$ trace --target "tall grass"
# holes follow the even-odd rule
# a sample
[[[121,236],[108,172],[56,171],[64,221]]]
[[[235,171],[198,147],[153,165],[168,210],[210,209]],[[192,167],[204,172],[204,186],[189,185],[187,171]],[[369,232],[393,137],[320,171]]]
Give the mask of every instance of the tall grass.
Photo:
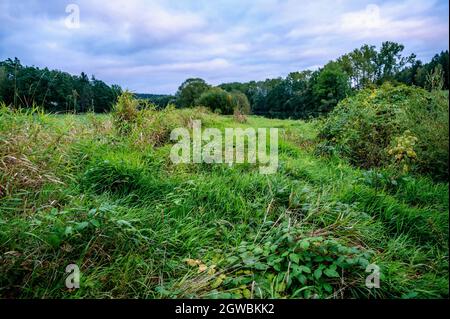
[[[136,109],[136,121],[125,130],[118,129],[117,115],[52,115],[33,112],[11,111],[3,105],[0,110],[0,294],[4,298],[165,298],[188,297],[214,298],[221,297],[246,298],[380,298],[448,297],[448,184],[416,176],[399,176],[388,171],[367,171],[355,168],[339,157],[324,158],[314,155],[318,123],[284,120],[271,120],[249,115],[246,122],[237,121],[231,116],[220,116],[202,109]],[[200,119],[205,127],[280,127],[280,166],[277,173],[271,176],[259,175],[257,167],[247,164],[233,166],[198,164],[173,165],[168,159],[171,143],[168,137],[172,128],[182,126],[190,127],[194,119]],[[75,262],[81,269],[80,289],[69,290],[64,287],[65,266]],[[381,285],[378,290],[365,287],[366,263],[375,263],[381,267]]]

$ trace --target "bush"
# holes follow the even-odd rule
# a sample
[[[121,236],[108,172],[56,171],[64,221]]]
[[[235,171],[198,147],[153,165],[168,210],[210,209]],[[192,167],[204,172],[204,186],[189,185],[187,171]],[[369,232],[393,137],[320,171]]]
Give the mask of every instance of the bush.
[[[404,85],[394,86],[387,83],[377,89],[364,89],[354,96],[341,101],[331,113],[321,130],[320,136],[322,140],[321,147],[335,150],[341,155],[348,157],[353,164],[365,168],[381,166],[390,166],[400,170],[428,174],[438,180],[448,180],[448,105],[448,92],[440,91],[428,92],[420,88],[410,87]]]
[[[207,91],[203,93],[200,97],[197,102],[198,105],[203,106],[215,111],[220,109],[220,114],[227,114],[225,115],[233,114],[233,99],[232,95],[225,91],[219,88],[212,88]]]
[[[220,288],[226,290],[219,293],[220,298],[242,297],[251,298],[251,290],[255,291],[255,296],[259,298],[328,298],[336,294],[341,288],[342,281],[349,282],[349,294],[352,289],[357,290],[363,288],[365,270],[374,252],[345,244],[333,238],[328,238],[321,236],[307,236],[302,229],[287,222],[264,231],[264,242],[241,242],[235,253],[226,259],[227,269],[238,269],[222,278],[218,277]],[[212,285],[214,289],[217,284],[217,280]]]
[[[120,134],[124,134],[130,132],[133,127],[137,124],[139,116],[139,111],[138,109],[139,105],[139,101],[134,98],[132,92],[126,91],[119,96],[116,104],[113,108],[113,113],[112,111],[113,119],[113,124],[115,128]]]
[[[244,93],[238,91],[234,91],[230,94],[232,95],[232,100],[233,106],[235,113],[237,112],[241,114],[250,114],[251,112],[251,107],[249,101],[247,97]]]

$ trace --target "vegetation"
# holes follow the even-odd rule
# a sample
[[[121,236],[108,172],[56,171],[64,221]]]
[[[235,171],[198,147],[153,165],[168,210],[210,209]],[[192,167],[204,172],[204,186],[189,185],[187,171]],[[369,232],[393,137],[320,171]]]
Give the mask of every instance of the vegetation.
[[[393,86],[387,83],[377,89],[366,89],[353,96],[342,101],[331,113],[321,131],[321,136],[324,141],[320,146],[321,150],[329,153],[334,151],[350,159],[352,163],[367,168],[385,166],[395,167],[405,171],[419,172],[444,181],[448,180],[449,126],[448,91],[437,91],[429,92],[423,89],[405,86]]]
[[[443,106],[444,94],[406,87],[385,85],[375,90],[368,88],[340,102],[327,121],[317,119],[309,121],[269,119],[252,115],[241,121],[235,116],[218,115],[206,108],[141,108],[128,91],[121,96],[112,114],[57,115],[44,113],[36,109],[14,109],[2,104],[0,111],[0,296],[4,298],[182,298],[449,298],[448,250],[448,182],[435,180],[421,174],[440,172],[438,165],[448,153],[448,134],[442,145],[437,140],[448,113],[448,103]],[[194,119],[201,119],[203,127],[214,127],[223,130],[228,127],[278,127],[280,131],[278,172],[272,175],[260,175],[257,166],[247,163],[230,166],[217,164],[173,164],[169,157],[171,147],[170,132],[175,127],[191,127]],[[411,147],[420,162],[417,169],[404,170],[391,167],[387,157],[406,153],[398,147]],[[81,269],[80,289],[70,290],[64,288],[65,266],[76,263]],[[367,288],[365,284],[368,264],[376,264],[381,271],[380,289]],[[362,160],[361,145],[352,145],[359,139],[369,147],[379,147],[380,153],[369,152],[368,159],[378,164],[367,169]],[[422,121],[413,124],[407,112],[413,109]],[[326,147],[338,149],[325,156],[317,155]],[[361,122],[349,126],[347,120]],[[447,153],[443,154],[443,144],[447,144]],[[371,140],[374,132],[381,135]]]
[[[122,90],[118,85],[109,86],[102,81],[97,80],[93,75],[90,80],[84,72],[79,76],[74,76],[67,73],[55,70],[50,70],[46,68],[42,69],[35,67],[24,67],[16,57],[14,60],[8,59],[4,61],[0,61],[0,100],[7,104],[15,107],[32,108],[36,106],[42,107],[45,111],[54,112],[96,112],[101,113],[110,111],[116,100],[117,96],[121,94]]]
[[[139,93],[135,94],[135,97],[141,101],[146,101],[154,105],[158,108],[161,109],[165,108],[168,104],[172,104],[176,102],[176,99],[174,95],[153,94],[142,94]]]
[[[196,102],[204,92],[205,92],[211,87],[203,79],[195,78],[190,78],[181,84],[176,94],[177,100],[179,107],[191,107],[195,106]]]
[[[228,115],[233,113],[235,110],[242,114],[250,114],[250,106],[249,102],[247,98],[243,93],[236,91],[229,93],[222,89],[217,87],[209,89],[201,94],[200,96],[196,101],[196,105],[204,106],[217,113]]]
[[[382,43],[379,49],[372,45],[365,45],[328,63],[316,71],[309,70],[290,73],[286,78],[267,79],[263,81],[253,81],[245,83],[225,83],[214,87],[201,78],[189,78],[181,84],[175,95],[135,94],[141,101],[140,105],[152,104],[161,110],[169,104],[174,104],[180,108],[194,107],[200,103],[223,114],[233,114],[237,105],[240,113],[260,115],[271,118],[307,119],[326,115],[343,99],[354,94],[360,90],[388,82],[419,86],[428,90],[448,90],[449,86],[448,82],[449,56],[447,51],[436,54],[429,63],[424,64],[413,55],[403,56],[404,45],[388,41]],[[90,80],[84,72],[79,76],[73,76],[63,72],[22,66],[18,59],[0,62],[0,99],[9,105],[31,108],[36,105],[52,112],[109,112],[122,90],[118,85],[109,86],[93,77]],[[232,95],[232,102],[228,101],[228,96],[221,89]],[[210,103],[221,103],[216,106]]]
[[[449,298],[449,208],[448,169],[449,153],[448,51],[442,52],[425,65],[413,55],[404,56],[402,44],[384,42],[378,50],[375,46],[364,45],[314,71],[291,72],[287,77],[213,86],[198,78],[188,78],[174,95],[135,94],[85,75],[75,76],[59,71],[22,66],[18,59],[0,62],[0,298],[408,298]],[[255,164],[173,164],[170,159],[172,130],[182,127],[192,132],[194,120],[200,120],[203,128],[279,128],[279,164],[276,174],[262,175]],[[65,288],[66,267],[69,263],[78,265],[81,271],[80,289]],[[367,287],[366,279],[372,267],[378,267],[381,275],[379,288]]]

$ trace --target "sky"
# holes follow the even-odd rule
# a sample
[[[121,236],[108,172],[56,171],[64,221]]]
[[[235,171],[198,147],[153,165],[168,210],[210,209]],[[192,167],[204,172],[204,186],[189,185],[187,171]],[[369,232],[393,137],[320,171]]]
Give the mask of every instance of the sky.
[[[199,77],[214,85],[236,81],[240,82],[285,76],[290,72],[317,68],[366,43],[379,47],[383,41],[395,41],[405,45],[405,55],[414,52],[421,61],[428,62],[436,53],[449,48],[449,8],[447,0],[395,0],[391,1],[355,0],[163,0],[90,0],[66,1],[0,0],[0,60],[17,57],[23,64],[62,70],[74,74],[86,73],[111,84],[118,84],[137,93],[173,94],[184,80],[191,77]]]

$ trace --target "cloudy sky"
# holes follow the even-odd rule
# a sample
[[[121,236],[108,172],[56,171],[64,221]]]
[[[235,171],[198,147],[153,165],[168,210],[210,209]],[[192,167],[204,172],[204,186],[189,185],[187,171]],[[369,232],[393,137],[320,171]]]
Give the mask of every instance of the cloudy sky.
[[[175,1],[141,0],[114,1],[110,0],[47,1],[19,0],[1,0],[0,5],[0,59],[17,57],[26,65],[54,68],[77,74],[83,71],[111,84],[115,83],[138,93],[174,93],[181,82],[188,77],[200,77],[212,84],[235,81],[262,80],[269,77],[285,76],[292,71],[316,68],[365,43],[378,45],[387,40],[404,43],[406,53],[414,52],[422,61],[428,61],[435,53],[448,49],[449,25],[448,0],[395,0],[391,1],[359,0],[182,0]],[[76,11],[71,11],[70,3],[79,7],[79,25],[76,24]]]

